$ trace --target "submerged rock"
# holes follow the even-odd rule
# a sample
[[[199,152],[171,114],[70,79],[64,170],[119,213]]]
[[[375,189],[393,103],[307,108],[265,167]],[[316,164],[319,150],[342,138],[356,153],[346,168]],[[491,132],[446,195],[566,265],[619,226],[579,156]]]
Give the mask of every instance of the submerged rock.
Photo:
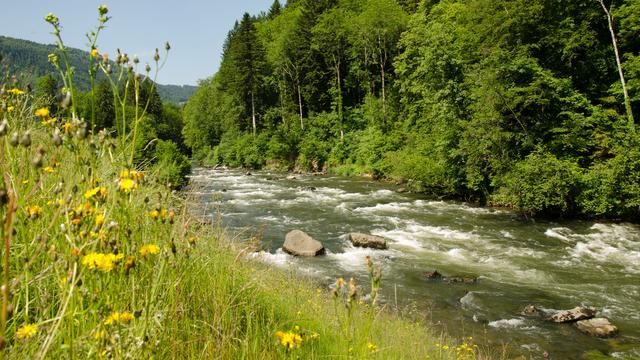
[[[539,309],[534,305],[529,304],[525,306],[521,312],[522,315],[530,317],[538,317],[542,316],[542,313],[540,309]]]
[[[282,250],[292,255],[298,256],[311,257],[324,254],[325,250],[321,242],[314,239],[303,231],[297,230],[293,230],[286,234],[284,244]]]
[[[359,233],[350,233],[349,238],[352,244],[357,247],[361,247],[377,249],[386,249],[388,248],[386,239],[382,237],[374,235],[365,234]]]
[[[602,338],[606,338],[614,336],[618,334],[618,330],[617,326],[613,325],[607,318],[591,318],[593,319],[581,320],[576,322],[575,326],[582,332],[586,334]]]
[[[577,307],[573,309],[560,311],[551,316],[549,320],[556,323],[562,323],[573,322],[581,320],[593,318],[596,314],[596,309],[592,307]]]
[[[429,271],[424,273],[425,277],[429,279],[441,279],[443,275],[436,270],[433,271]]]
[[[470,284],[474,284],[478,281],[476,277],[464,276],[453,276],[451,277],[447,277],[443,278],[443,282],[450,284],[459,283]]]

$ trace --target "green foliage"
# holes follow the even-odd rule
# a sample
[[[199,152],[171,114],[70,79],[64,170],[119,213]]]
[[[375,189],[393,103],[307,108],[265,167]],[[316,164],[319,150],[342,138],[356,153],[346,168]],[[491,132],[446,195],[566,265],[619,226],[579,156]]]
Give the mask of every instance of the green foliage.
[[[155,163],[154,168],[157,172],[157,179],[163,184],[167,184],[171,187],[180,187],[187,184],[186,176],[191,172],[191,164],[188,158],[183,154],[175,143],[171,141],[159,140],[155,147]]]
[[[423,0],[339,0],[297,0],[280,9],[277,1],[269,14],[255,18],[246,15],[230,33],[219,74],[204,82],[185,110],[185,140],[195,153],[206,154],[215,148],[221,162],[236,166],[263,166],[269,164],[305,171],[359,172],[410,181],[413,188],[435,196],[512,206],[529,214],[579,216],[631,217],[640,213],[634,203],[638,195],[630,131],[606,17],[597,1]],[[613,7],[615,29],[633,111],[640,112],[640,50],[637,1],[623,0]],[[250,45],[260,53],[258,65],[249,67],[255,57],[242,49]],[[256,109],[257,133],[250,138],[252,111]],[[539,161],[544,176],[535,177],[535,161]]]
[[[558,215],[566,213],[573,213],[576,209],[576,198],[579,192],[582,173],[576,164],[570,161],[558,159],[554,155],[542,150],[537,150],[515,165],[510,173],[505,174],[504,178],[498,181],[502,183],[494,200],[498,204],[513,207],[532,215],[539,213],[547,215]]]

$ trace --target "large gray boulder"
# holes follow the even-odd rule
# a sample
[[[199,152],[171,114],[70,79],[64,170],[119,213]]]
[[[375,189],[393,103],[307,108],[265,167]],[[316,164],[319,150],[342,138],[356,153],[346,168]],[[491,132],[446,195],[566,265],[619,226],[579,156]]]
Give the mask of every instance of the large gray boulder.
[[[581,320],[589,319],[593,318],[596,314],[596,309],[592,307],[577,307],[573,309],[560,311],[551,316],[550,319],[553,322],[558,323],[562,323],[573,322]]]
[[[383,250],[388,248],[386,239],[382,237],[373,235],[358,233],[350,233],[349,238],[352,244],[357,247],[361,247],[379,249]]]
[[[325,250],[322,244],[304,232],[299,230],[293,230],[286,234],[283,250],[288,253],[297,256],[311,257],[324,254]]]
[[[594,336],[602,338],[606,338],[614,336],[618,334],[618,328],[614,325],[606,318],[594,318],[576,322],[576,327],[582,332]]]

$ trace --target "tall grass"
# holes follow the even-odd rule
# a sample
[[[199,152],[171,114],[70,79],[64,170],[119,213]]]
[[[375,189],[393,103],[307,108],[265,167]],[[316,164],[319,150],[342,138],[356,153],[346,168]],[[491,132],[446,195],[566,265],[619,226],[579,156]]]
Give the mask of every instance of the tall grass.
[[[492,358],[481,353],[471,339],[450,340],[418,323],[401,319],[374,303],[381,275],[370,263],[372,284],[361,287],[338,280],[332,291],[320,289],[310,280],[248,260],[242,242],[231,241],[220,226],[205,225],[188,214],[189,202],[185,194],[176,194],[158,179],[159,168],[136,169],[133,159],[136,125],[144,119],[145,104],[135,103],[135,111],[128,120],[124,103],[118,117],[124,131],[95,133],[89,124],[76,116],[72,73],[68,63],[60,63],[56,55],[50,56],[65,82],[60,114],[50,114],[22,85],[8,77],[3,81],[0,97],[0,161],[3,176],[0,182],[2,257],[0,328],[0,355],[5,358],[53,359],[94,358],[136,359],[147,358],[295,359],[300,358],[459,359]],[[106,60],[96,64],[113,82],[114,98],[120,102],[127,97],[121,83],[145,81],[125,55],[119,55],[116,73]],[[51,14],[46,19],[53,25],[63,59],[66,50],[61,39],[59,20]],[[99,7],[99,31],[108,19],[106,7]],[[92,57],[96,59],[97,30],[91,42]],[[372,292],[374,302],[366,305],[360,298]]]

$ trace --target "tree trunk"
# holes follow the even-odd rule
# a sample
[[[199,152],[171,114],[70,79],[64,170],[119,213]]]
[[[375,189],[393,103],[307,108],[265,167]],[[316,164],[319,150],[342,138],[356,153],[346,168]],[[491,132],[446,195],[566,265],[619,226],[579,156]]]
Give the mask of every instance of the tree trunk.
[[[631,101],[628,92],[621,63],[618,47],[613,25],[613,19],[610,10],[605,5],[603,0],[599,0],[600,3],[604,11],[607,16],[608,24],[611,35],[612,42],[618,70],[624,96],[625,107],[628,117],[629,127],[632,132],[635,132],[635,128],[634,119],[631,106]]]
[[[340,70],[340,62],[336,60],[335,65],[337,85],[337,108],[338,116],[340,124],[340,131],[341,141],[344,140],[343,118],[342,103],[341,81]]]
[[[303,110],[301,93],[300,84],[298,79],[296,86],[297,85],[298,98],[299,110],[299,115],[300,119],[301,129],[304,130],[303,114]]]
[[[254,93],[255,92],[251,91],[252,113],[252,118],[253,134],[255,138],[257,132],[256,125],[255,103],[254,97]]]

